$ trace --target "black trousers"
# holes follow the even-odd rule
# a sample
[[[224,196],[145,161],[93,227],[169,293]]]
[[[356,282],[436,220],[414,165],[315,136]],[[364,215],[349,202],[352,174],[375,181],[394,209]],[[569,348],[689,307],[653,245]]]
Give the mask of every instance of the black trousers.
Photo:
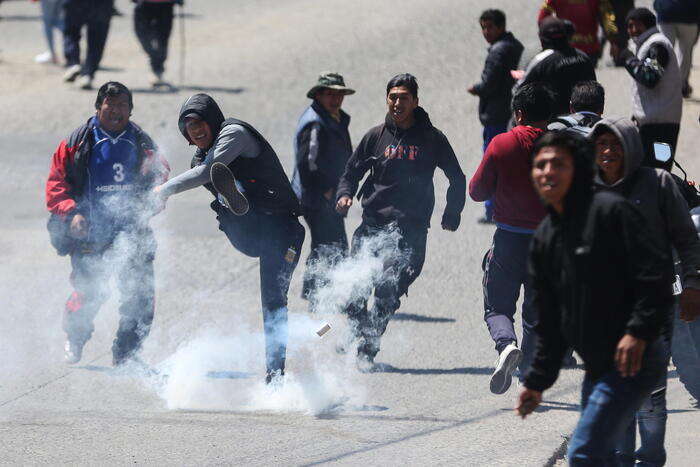
[[[157,74],[162,74],[164,70],[164,64],[167,58],[169,37],[171,33],[173,21],[173,3],[141,3],[136,6],[134,10],[134,26],[137,37],[147,55],[148,54],[152,71]]]
[[[120,295],[120,317],[119,326],[113,343],[112,350],[115,362],[128,358],[140,349],[142,342],[149,334],[154,315],[155,301],[154,269],[155,241],[150,231],[142,232],[124,232],[121,239],[103,251],[95,250],[90,244],[78,243],[71,254],[72,271],[70,278],[74,289],[66,303],[63,321],[63,328],[71,342],[85,343],[89,340],[94,330],[94,320],[99,310],[109,297],[109,279],[115,275]]]
[[[662,168],[669,171],[672,169],[674,160],[680,126],[679,124],[669,123],[657,123],[655,124],[646,124],[639,127],[639,130],[644,150],[644,166]],[[659,162],[655,159],[653,146],[654,142],[662,142],[670,145],[672,156],[670,160],[665,163]]]
[[[260,258],[260,285],[263,319],[266,342],[266,362],[268,372],[284,371],[285,365],[288,328],[287,323],[287,296],[292,275],[298,263],[305,235],[305,230],[297,218],[289,215],[268,215],[253,209],[243,216],[236,216],[227,209],[220,205],[217,200],[210,205],[216,213],[219,226],[234,247],[245,255]]]
[[[324,198],[320,202],[319,208],[306,213],[304,217],[311,235],[311,242],[310,253],[306,260],[306,266],[301,297],[313,301],[314,292],[325,283],[324,279],[318,270],[320,261],[324,266],[331,266],[347,254],[348,242],[345,228],[344,217],[337,213],[332,203]]]
[[[400,305],[400,297],[407,293],[409,287],[421,273],[425,258],[427,234],[427,227],[407,226],[399,226],[394,223],[382,226],[372,225],[364,221],[353,234],[351,254],[356,254],[366,241],[395,229],[399,234],[398,251],[396,257],[386,259],[382,276],[374,285],[374,304],[372,310],[367,309],[368,297],[360,297],[346,307],[346,311],[356,338],[358,338],[358,353],[373,358],[380,351],[380,339],[386,330],[389,321]]]
[[[65,16],[63,34],[64,38],[64,53],[67,66],[80,64],[80,47],[81,29],[87,25],[87,51],[81,74],[93,77],[101,61],[110,25],[113,5],[113,0],[66,0],[63,7]]]

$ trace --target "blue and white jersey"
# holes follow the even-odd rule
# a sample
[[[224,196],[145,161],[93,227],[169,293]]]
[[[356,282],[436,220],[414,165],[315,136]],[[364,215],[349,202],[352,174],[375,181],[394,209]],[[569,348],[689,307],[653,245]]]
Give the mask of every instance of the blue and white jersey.
[[[94,142],[88,165],[88,175],[87,194],[89,202],[88,222],[90,227],[89,240],[95,242],[109,242],[117,230],[131,220],[135,210],[133,205],[138,173],[138,154],[134,130],[130,124],[119,134],[113,135],[100,128],[96,117],[93,132]]]

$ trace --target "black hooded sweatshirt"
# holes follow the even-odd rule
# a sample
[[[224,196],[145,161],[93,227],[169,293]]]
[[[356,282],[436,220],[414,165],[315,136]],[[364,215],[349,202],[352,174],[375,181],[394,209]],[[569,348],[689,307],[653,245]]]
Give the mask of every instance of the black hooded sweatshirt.
[[[234,124],[242,126],[256,139],[260,147],[260,152],[258,156],[253,158],[238,157],[228,165],[236,179],[244,188],[246,196],[251,204],[251,208],[267,214],[300,216],[300,208],[298,200],[292,189],[288,178],[275,152],[267,141],[252,125],[237,119],[224,119],[223,114],[214,99],[205,94],[196,94],[189,98],[183,105],[180,111],[178,123],[179,128],[184,137],[191,143],[185,127],[185,118],[191,114],[195,114],[202,118],[209,126],[213,134],[214,145],[221,129],[228,125]],[[191,167],[203,164],[208,150],[198,149],[192,160]],[[203,185],[216,197],[217,193],[211,184]]]
[[[360,181],[369,170],[369,175],[358,194],[358,198],[362,199],[363,219],[370,224],[381,225],[396,221],[405,226],[428,227],[435,203],[433,179],[435,168],[440,167],[448,179],[447,204],[442,218],[458,226],[466,195],[466,180],[454,152],[445,135],[432,125],[428,115],[420,106],[414,110],[415,124],[406,130],[397,127],[390,115],[386,116],[385,123],[369,129],[349,160],[338,185],[337,199],[346,196],[352,197],[356,194]]]
[[[539,317],[537,326],[538,344],[535,358],[524,384],[527,388],[542,391],[550,387],[557,378],[563,357],[568,348],[573,348],[582,357],[587,374],[595,380],[614,368],[614,354],[619,341],[626,333],[642,339],[650,345],[661,333],[673,298],[666,266],[668,259],[662,248],[656,245],[647,232],[646,221],[636,208],[619,195],[608,192],[592,193],[592,160],[576,160],[574,180],[565,201],[565,210],[562,216],[551,210],[535,232],[531,246],[529,271],[533,292],[533,303]]]

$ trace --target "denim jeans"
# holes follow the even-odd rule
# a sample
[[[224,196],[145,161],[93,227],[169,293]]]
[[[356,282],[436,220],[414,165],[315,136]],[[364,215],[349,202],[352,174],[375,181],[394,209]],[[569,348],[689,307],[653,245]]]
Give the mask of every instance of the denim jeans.
[[[497,135],[503,133],[507,131],[507,122],[500,125],[485,125],[482,132],[483,140],[482,153],[486,153],[485,152],[492,139]],[[485,218],[492,221],[493,213],[493,204],[491,200],[487,200],[484,204],[485,208]]]
[[[617,446],[618,464],[625,467],[637,465],[649,467],[656,466],[664,466],[666,459],[666,452],[664,447],[667,415],[666,402],[667,376],[667,362],[662,375],[652,392],[643,402],[635,417],[628,426]],[[638,425],[641,443],[639,448],[635,453],[636,435],[636,429]],[[664,345],[669,346],[668,341],[664,340]]]
[[[581,416],[575,431],[570,441],[567,457],[571,466],[612,466],[619,465],[615,450],[645,399],[651,394],[665,374],[668,360],[668,349],[662,338],[648,345],[645,351],[640,372],[633,377],[623,378],[615,368],[594,381],[587,373],[581,390]]]
[[[287,331],[287,297],[290,281],[298,262],[305,235],[304,229],[296,217],[289,215],[268,215],[253,209],[243,216],[236,216],[220,205],[217,200],[210,205],[216,211],[220,229],[224,232],[231,243],[235,248],[246,255],[260,258],[260,286],[264,328],[266,339],[266,361],[268,372],[284,370],[286,355]]]
[[[700,401],[700,318],[688,323],[680,320],[679,313],[679,307],[675,311],[673,332],[672,349],[672,358],[680,379],[686,389],[696,400]]]
[[[55,56],[55,51],[53,29],[63,30],[63,21],[62,0],[41,0],[42,18],[44,33],[47,41],[48,49],[51,54]]]
[[[523,337],[521,348],[524,356],[519,368],[521,375],[525,373],[533,358],[536,344],[536,336],[534,329],[537,319],[537,313],[531,302],[531,290],[527,282],[527,266],[529,247],[533,235],[511,232],[498,228],[494,234],[493,243],[484,260],[483,268],[484,318],[491,336],[499,353],[510,343],[518,343],[514,325],[514,318],[521,287],[525,290],[522,308]]]

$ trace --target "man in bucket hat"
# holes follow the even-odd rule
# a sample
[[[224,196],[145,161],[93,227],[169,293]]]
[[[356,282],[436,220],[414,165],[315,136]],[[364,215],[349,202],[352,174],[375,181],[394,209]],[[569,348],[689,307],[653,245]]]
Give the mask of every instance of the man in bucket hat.
[[[348,245],[343,216],[335,211],[335,196],[338,182],[352,153],[352,146],[348,128],[351,117],[341,109],[344,97],[356,91],[345,86],[343,75],[332,72],[324,72],[318,78],[318,82],[307,92],[307,97],[313,100],[311,104],[300,117],[294,139],[295,159],[295,167],[292,183],[293,189],[300,200],[311,235],[311,251],[308,257],[302,293],[302,297],[311,300],[311,307],[314,308],[314,292],[318,287],[320,278],[316,271],[315,263],[319,261],[330,262],[341,257],[346,253]]]

